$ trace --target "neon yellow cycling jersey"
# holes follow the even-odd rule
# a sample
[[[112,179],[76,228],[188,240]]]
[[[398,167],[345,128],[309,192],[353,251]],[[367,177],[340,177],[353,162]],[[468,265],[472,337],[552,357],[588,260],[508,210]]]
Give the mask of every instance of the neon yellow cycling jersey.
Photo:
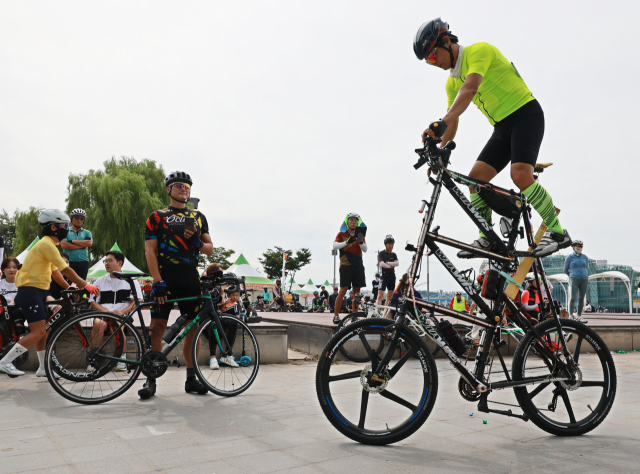
[[[448,109],[452,106],[458,92],[469,74],[474,73],[481,74],[483,78],[477,92],[473,98],[473,102],[489,120],[492,125],[494,125],[530,101],[535,99],[513,65],[501,53],[497,48],[487,43],[477,43],[470,46],[464,47],[462,51],[462,61],[460,78],[449,77],[446,84],[446,88],[448,100]]]

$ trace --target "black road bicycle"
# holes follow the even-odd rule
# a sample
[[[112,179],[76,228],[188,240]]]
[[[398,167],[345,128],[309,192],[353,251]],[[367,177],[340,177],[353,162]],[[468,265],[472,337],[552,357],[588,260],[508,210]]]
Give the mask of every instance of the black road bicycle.
[[[530,420],[540,428],[555,435],[572,436],[587,433],[599,425],[609,413],[615,397],[617,382],[613,360],[604,342],[592,329],[574,320],[560,319],[558,306],[552,303],[544,305],[541,323],[534,326],[503,290],[517,267],[519,257],[532,257],[531,252],[520,252],[515,249],[518,238],[525,239],[531,249],[536,247],[530,220],[531,208],[524,195],[448,170],[450,154],[456,145],[452,142],[443,148],[436,147],[436,142],[428,139],[418,153],[417,169],[427,164],[429,168],[429,180],[434,187],[429,201],[423,201],[421,212],[427,209],[416,246],[409,243],[405,249],[413,253],[408,288],[399,300],[395,320],[369,318],[353,323],[335,334],[321,354],[316,372],[316,391],[322,410],[334,427],[346,436],[361,443],[382,445],[399,441],[411,435],[426,421],[434,405],[438,389],[437,367],[431,353],[416,332],[412,319],[420,321],[422,331],[439,346],[461,376],[458,386],[462,398],[478,403],[477,411]],[[483,317],[476,317],[416,298],[414,287],[420,276],[422,258],[426,251],[436,257],[476,304]],[[443,185],[494,246],[489,250],[476,249],[467,244],[439,234],[439,227],[430,229]],[[487,305],[481,296],[481,289],[470,283],[444,254],[439,243],[468,251],[491,262],[493,285],[483,294],[492,304]],[[467,368],[460,359],[459,350],[436,319],[436,313],[481,326],[480,343],[472,368]],[[501,340],[502,313],[507,307],[525,333],[517,347],[509,370],[502,355],[507,342]],[[503,241],[472,205],[454,182],[477,188],[483,198],[502,219],[500,224]],[[359,364],[340,362],[336,357],[344,343],[358,338],[367,360]],[[503,409],[490,408],[489,404],[510,405],[501,400],[488,400],[496,390],[513,388],[521,414]],[[548,286],[540,257],[533,264],[539,289],[541,277]],[[382,350],[378,350],[380,339],[386,340]],[[400,355],[400,340],[407,349]]]
[[[192,362],[197,377],[213,393],[223,396],[235,396],[245,391],[255,380],[259,368],[260,354],[257,340],[245,317],[239,318],[218,313],[217,304],[222,300],[219,286],[245,283],[232,274],[223,275],[221,271],[211,278],[202,277],[203,295],[181,299],[198,300],[203,303],[197,315],[183,327],[176,324],[166,330],[176,332],[161,352],[152,350],[150,335],[142,315],[142,309],[157,306],[156,302],[142,303],[138,300],[133,280],[148,275],[144,274],[113,272],[114,276],[129,283],[136,306],[134,310],[124,316],[106,312],[91,312],[79,315],[65,322],[50,334],[45,357],[45,367],[48,379],[53,388],[66,399],[80,404],[96,404],[113,400],[127,391],[135,382],[141,373],[147,377],[161,378],[169,367],[168,355],[184,338],[189,331],[194,330],[195,334],[192,344]],[[238,362],[238,367],[222,366],[216,372],[209,369],[205,348],[209,347],[208,336],[211,332],[215,338],[215,343],[222,356],[234,356]],[[236,328],[236,337],[240,332],[241,344],[230,344],[227,336],[229,328]],[[132,325],[135,312],[139,316],[140,331]],[[118,363],[126,363],[127,371],[114,371]],[[79,331],[84,337],[78,337]],[[62,377],[53,377],[54,373]]]

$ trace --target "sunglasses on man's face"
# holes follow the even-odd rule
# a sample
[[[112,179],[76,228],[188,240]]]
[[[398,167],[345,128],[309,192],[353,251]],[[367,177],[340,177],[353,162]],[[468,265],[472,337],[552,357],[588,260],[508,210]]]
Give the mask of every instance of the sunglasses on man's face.
[[[185,189],[189,190],[190,189],[190,185],[186,183],[175,183],[173,186],[177,189]]]
[[[435,65],[435,64],[437,60],[437,48],[438,47],[434,48],[432,52],[430,53],[424,58],[427,63],[427,64],[431,65]]]
[[[85,217],[81,216],[73,216],[73,219],[76,219],[84,221],[85,219]]]

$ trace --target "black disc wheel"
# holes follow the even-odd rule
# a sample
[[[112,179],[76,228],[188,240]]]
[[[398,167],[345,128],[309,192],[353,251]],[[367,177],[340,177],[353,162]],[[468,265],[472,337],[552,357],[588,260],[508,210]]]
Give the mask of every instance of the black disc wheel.
[[[473,338],[471,335],[472,327],[468,325],[462,324],[453,324],[453,327],[461,338],[465,344],[466,350],[463,354],[458,357],[462,360],[474,361],[477,353],[478,346],[474,344]],[[435,344],[435,349],[430,353],[435,357],[440,350],[439,346]]]
[[[83,404],[97,404],[112,400],[128,390],[138,377],[141,369],[140,363],[143,350],[142,340],[134,327],[128,321],[120,328],[124,318],[111,313],[94,312],[79,315],[64,322],[48,338],[45,356],[45,368],[49,382],[58,393],[68,400]]]
[[[398,347],[387,367],[378,367],[379,362],[390,348],[390,344],[384,344],[382,354],[376,351],[381,339],[389,339],[393,334],[385,329],[395,322],[387,319],[368,318],[350,324],[334,335],[321,354],[317,367],[316,378],[317,395],[323,412],[334,427],[347,437],[365,444],[384,445],[400,441],[414,433],[427,419],[435,402],[438,385],[437,369],[433,357],[420,337],[407,327],[400,329],[400,336],[406,351],[401,357]],[[355,338],[359,340],[363,351],[367,354],[367,360],[360,363],[345,361],[340,357],[340,346]]]
[[[369,360],[369,358],[365,350],[359,337],[356,336],[347,341],[338,348],[341,354],[349,360],[355,362],[365,362]],[[337,328],[336,332],[340,332],[344,328],[356,322],[366,318],[366,313],[362,312],[357,312],[348,315],[341,320]],[[382,351],[386,342],[386,339],[375,336],[375,339],[369,344],[375,344],[375,348],[378,354]]]
[[[542,342],[538,341],[530,329],[518,346],[514,355],[512,367],[513,380],[518,381],[534,377],[549,377],[557,380],[514,388],[515,395],[522,409],[538,427],[552,434],[563,436],[581,435],[592,430],[602,422],[610,411],[615,397],[617,384],[616,370],[610,352],[597,333],[582,323],[567,319],[561,319],[561,325],[570,355],[567,359],[562,352],[556,321],[550,320],[536,325],[534,330],[542,335]],[[543,343],[556,356],[552,358],[545,356],[540,349]]]
[[[260,362],[260,353],[257,340],[253,332],[247,323],[235,317],[221,314],[219,318],[228,340],[232,347],[233,355],[229,360],[223,354],[226,350],[224,339],[219,333],[212,317],[208,317],[202,321],[196,331],[192,347],[192,359],[195,372],[200,381],[213,393],[222,396],[234,396],[246,391],[254,381],[258,373]],[[212,369],[209,362],[212,357],[216,357],[218,368]],[[198,355],[197,347],[201,348]]]

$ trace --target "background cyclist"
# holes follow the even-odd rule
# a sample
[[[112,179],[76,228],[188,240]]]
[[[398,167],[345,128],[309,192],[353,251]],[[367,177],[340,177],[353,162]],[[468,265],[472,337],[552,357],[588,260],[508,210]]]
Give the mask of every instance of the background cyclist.
[[[125,258],[123,252],[111,250],[105,253],[104,263],[107,274],[97,279],[94,284],[100,290],[99,297],[92,296],[90,302],[91,308],[96,311],[111,313],[121,316],[128,314],[135,306],[135,301],[128,281],[122,280],[113,276],[113,272],[121,272]],[[102,343],[105,332],[109,326],[102,319],[96,318],[93,323],[91,334],[91,342],[93,347],[99,347]],[[138,281],[133,279],[134,286],[139,302],[143,301],[142,292]],[[119,362],[115,367],[114,371],[126,371],[128,366],[123,362]],[[89,366],[86,372],[91,373],[95,371],[96,367]],[[126,353],[122,353],[121,358],[126,360]]]
[[[88,283],[81,278],[65,263],[56,247],[60,241],[66,238],[70,220],[68,216],[60,210],[50,209],[41,211],[38,219],[42,227],[42,237],[29,251],[22,266],[16,275],[16,285],[18,289],[14,302],[22,311],[29,326],[29,333],[25,334],[0,361],[0,371],[12,375],[24,375],[24,372],[18,370],[13,366],[12,361],[35,345],[40,366],[36,372],[36,376],[45,376],[44,361],[47,335],[45,331],[45,322],[48,316],[48,308],[45,304],[48,295],[47,291],[52,277],[66,290],[69,285],[61,275],[65,275],[71,282],[93,294],[99,293],[97,287]]]
[[[461,291],[456,291],[455,297],[451,301],[449,307],[450,308],[460,312],[467,311],[469,313],[470,309],[466,299],[462,294]]]
[[[384,240],[385,250],[379,252],[377,258],[379,267],[381,268],[381,278],[380,285],[377,297],[377,305],[381,305],[385,290],[387,291],[385,305],[388,305],[395,289],[396,281],[395,269],[399,264],[397,256],[393,251],[395,241],[392,235],[387,235]]]
[[[154,281],[152,295],[162,306],[152,308],[150,326],[152,349],[156,351],[162,351],[162,337],[166,329],[169,316],[173,307],[173,303],[164,304],[169,299],[178,299],[201,295],[201,286],[198,269],[198,256],[200,252],[210,256],[213,251],[207,220],[201,212],[186,207],[193,182],[188,174],[180,171],[176,171],[169,174],[165,179],[166,190],[171,200],[169,207],[153,212],[146,222],[145,233],[145,254],[150,273]],[[191,344],[195,333],[192,329],[183,339],[183,353],[187,369],[187,380],[185,384],[185,392],[190,393],[206,394],[208,390],[195,377],[191,356]],[[198,300],[178,301],[180,313],[188,322],[195,317],[201,306]],[[155,395],[156,383],[154,378],[148,378],[143,387],[138,393],[141,398],[145,399]],[[188,221],[193,222],[193,228],[189,228],[185,225]]]
[[[283,290],[281,285],[281,281],[282,280],[278,279],[276,281],[276,285],[273,289],[273,294],[275,303],[278,305],[278,312],[281,312],[284,307],[285,304],[283,296]]]
[[[339,250],[340,254],[340,288],[334,310],[334,316],[333,320],[334,324],[339,324],[339,310],[342,306],[342,302],[347,290],[353,286],[354,293],[359,293],[362,287],[366,287],[366,282],[363,262],[362,253],[367,251],[367,246],[366,241],[362,234],[356,232],[356,227],[365,227],[360,217],[357,213],[349,213],[342,224],[341,228],[334,241],[333,246],[333,250]],[[356,302],[352,297],[351,306],[348,311],[356,312]]]
[[[70,212],[71,226],[66,238],[60,242],[60,246],[69,259],[69,265],[81,278],[86,279],[88,273],[90,260],[89,257],[89,249],[93,243],[91,231],[83,228],[86,217],[86,212],[80,208],[76,208]]]
[[[470,177],[489,182],[511,162],[510,171],[512,179],[544,221],[548,229],[540,244],[533,252],[536,256],[544,256],[571,245],[571,239],[567,231],[560,225],[551,196],[533,177],[533,172],[544,133],[544,112],[515,68],[496,47],[486,43],[478,43],[465,47],[458,44],[458,38],[450,32],[448,23],[438,18],[422,24],[414,40],[414,51],[418,59],[424,59],[429,64],[451,72],[446,84],[448,111],[436,125],[437,135],[430,129],[425,130],[422,137],[441,138],[443,145],[455,137],[460,116],[473,101],[494,127],[493,133],[469,173]],[[471,203],[490,225],[492,210],[476,189],[471,188]],[[470,245],[476,248],[489,250],[492,245],[481,231],[479,238]],[[457,255],[461,258],[472,258],[475,254],[462,250]]]

